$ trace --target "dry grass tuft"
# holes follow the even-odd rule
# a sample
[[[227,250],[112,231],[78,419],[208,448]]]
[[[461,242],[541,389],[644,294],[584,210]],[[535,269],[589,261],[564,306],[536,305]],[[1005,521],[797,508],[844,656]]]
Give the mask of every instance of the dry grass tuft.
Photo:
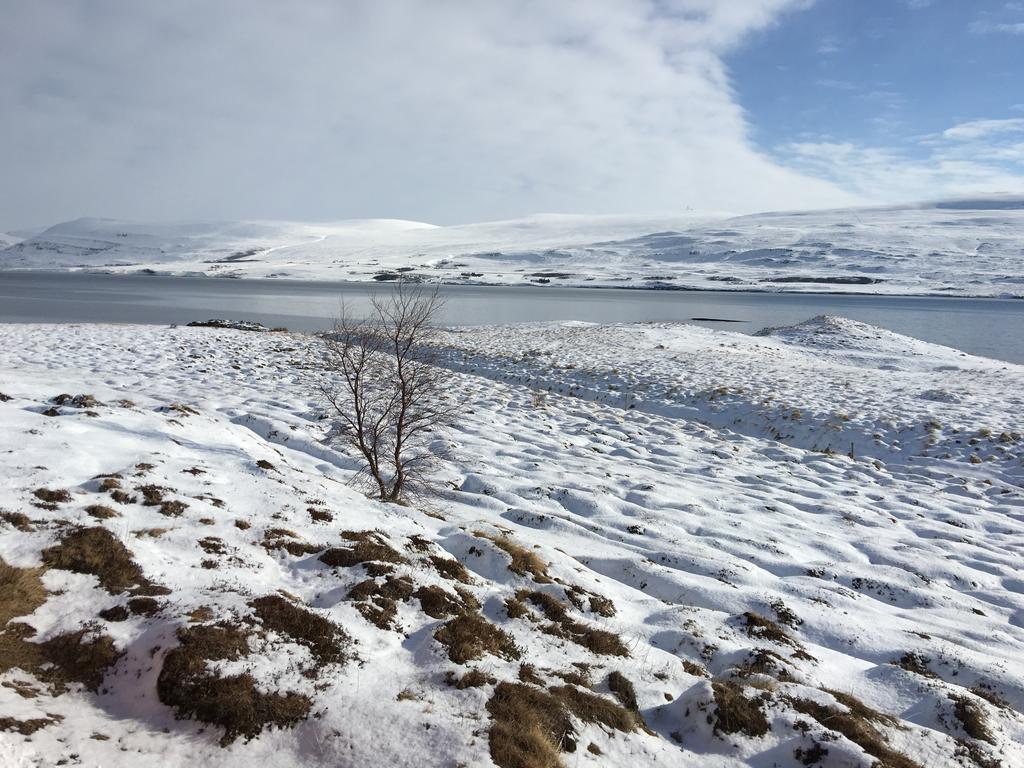
[[[180,645],[166,656],[158,679],[157,690],[160,702],[175,709],[177,718],[192,719],[224,728],[221,746],[227,746],[240,736],[250,739],[259,735],[266,726],[291,727],[308,716],[312,703],[308,697],[291,692],[284,694],[260,692],[252,675],[247,674],[219,677],[209,671],[207,662],[237,660],[248,653],[248,634],[237,626],[223,624],[199,626],[179,629],[177,634]]]
[[[365,618],[380,629],[396,629],[397,602],[408,600],[413,594],[414,584],[408,576],[397,577],[386,576],[383,582],[377,582],[375,577],[365,580],[354,586],[348,593],[348,597],[357,602],[356,607]]]
[[[300,539],[297,534],[287,529],[279,528],[269,528],[265,530],[261,546],[269,552],[276,550],[283,550],[296,557],[301,557],[322,551],[323,547]],[[237,520],[235,525],[239,528],[238,521]]]
[[[103,588],[112,594],[118,594],[134,586],[149,586],[137,564],[132,560],[131,553],[111,532],[101,526],[75,530],[64,536],[57,546],[43,550],[42,559],[49,567],[97,576]]]
[[[615,697],[620,703],[624,707],[629,710],[635,712],[639,711],[638,703],[636,697],[635,689],[631,681],[618,671],[614,671],[609,674],[608,681],[609,688]]]
[[[797,643],[774,621],[754,612],[749,611],[742,614],[741,618],[745,625],[746,633],[751,637],[782,645],[787,645],[793,647],[798,647]]]
[[[441,587],[432,585],[419,588],[411,595],[419,600],[422,609],[430,618],[440,619],[458,615],[470,609],[461,600],[453,596]]]
[[[509,570],[518,575],[532,577],[534,582],[544,584],[553,582],[547,572],[547,564],[535,553],[517,544],[507,537],[494,536],[479,532],[475,532],[475,536],[489,540],[496,546],[510,556],[511,560],[508,566]]]
[[[453,558],[449,558],[432,555],[429,559],[432,564],[439,575],[446,579],[466,584],[472,583],[472,578],[468,570],[464,567],[462,563]]]
[[[734,682],[725,680],[712,683],[715,704],[717,709],[713,728],[715,733],[733,734],[742,733],[747,736],[758,737],[765,735],[769,729],[769,724],[762,709],[762,704],[767,698],[767,694],[762,694],[755,699],[749,699],[744,694],[742,686]]]
[[[313,612],[292,603],[278,595],[269,595],[257,599],[249,603],[262,623],[264,627],[287,637],[295,642],[308,648],[312,656],[321,664],[340,664],[346,661],[346,651],[352,639],[337,625]]]
[[[58,489],[38,488],[33,491],[33,496],[40,501],[35,505],[48,510],[55,510],[58,504],[70,502],[72,497],[70,493],[65,489]]]
[[[25,532],[31,532],[35,530],[29,517],[22,513],[16,512],[0,511],[0,520],[4,521],[20,531]]]
[[[47,717],[22,720],[10,717],[0,717],[0,732],[16,732],[24,736],[29,736],[46,727],[55,724],[64,720],[63,716],[57,714],[47,713]]]
[[[486,706],[493,722],[489,730],[490,757],[499,768],[562,768],[561,751],[576,751],[575,734],[569,714],[560,702],[544,690],[527,685],[504,682],[498,684]]]
[[[512,619],[521,616],[526,602],[536,606],[551,623],[543,627],[543,631],[558,637],[572,641],[599,655],[629,656],[629,651],[619,637],[610,632],[594,628],[574,620],[568,613],[567,606],[551,594],[536,590],[520,590],[516,593],[515,600],[506,601],[506,609]]]
[[[586,723],[598,723],[606,728],[630,733],[643,726],[639,716],[606,698],[568,685],[556,687],[548,691],[530,685],[502,682],[496,686],[494,693],[486,705],[493,721],[489,732],[491,758],[501,768],[557,768],[563,765],[559,752],[575,752],[577,746],[571,715]]]
[[[919,764],[902,754],[890,748],[885,739],[872,723],[878,723],[892,727],[899,723],[893,717],[869,708],[854,697],[845,694],[829,691],[847,710],[802,699],[788,699],[789,703],[797,711],[812,718],[825,728],[838,733],[859,746],[878,761],[874,764],[879,768],[922,768]]]
[[[973,739],[995,744],[995,740],[991,732],[984,709],[975,701],[965,695],[950,694],[949,698],[954,702],[954,715],[961,724],[965,732]]]
[[[348,548],[330,548],[319,557],[320,561],[331,567],[351,567],[368,562],[380,562],[397,564],[408,563],[407,559],[387,544],[381,535],[373,531],[356,532],[352,531],[344,531],[341,536],[354,544]]]
[[[434,638],[448,649],[449,660],[459,664],[482,658],[486,652],[507,660],[518,660],[523,653],[509,635],[477,613],[473,612],[466,612],[448,621],[434,633]]]
[[[108,506],[95,504],[85,508],[85,512],[90,516],[96,519],[101,520],[109,519],[120,516],[118,512]]]
[[[473,668],[468,671],[459,679],[453,671],[446,672],[445,680],[447,684],[461,690],[466,688],[481,687],[487,685],[494,685],[497,681],[495,677],[487,674],[476,668]]]

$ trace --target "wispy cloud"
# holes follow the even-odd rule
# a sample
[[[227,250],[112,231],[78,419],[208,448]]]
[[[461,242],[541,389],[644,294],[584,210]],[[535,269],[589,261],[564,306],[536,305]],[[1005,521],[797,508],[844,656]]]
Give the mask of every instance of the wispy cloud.
[[[777,150],[794,168],[826,178],[859,195],[879,201],[903,201],[949,196],[1004,193],[1024,194],[1024,118],[973,120],[953,126],[940,133],[921,136],[905,149],[871,146],[827,138],[811,139],[786,144]]]
[[[974,140],[999,134],[1024,132],[1024,118],[1009,118],[1005,119],[985,119],[966,122],[953,126],[943,131],[942,136],[947,139],[960,140]]]

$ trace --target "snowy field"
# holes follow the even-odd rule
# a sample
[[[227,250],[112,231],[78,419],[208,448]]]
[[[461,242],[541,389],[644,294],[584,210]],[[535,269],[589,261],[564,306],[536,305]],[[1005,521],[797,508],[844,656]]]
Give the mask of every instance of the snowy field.
[[[437,471],[438,497],[406,506],[376,504],[350,487],[354,460],[324,443],[329,427],[316,396],[316,341],[301,335],[155,326],[1,325],[0,349],[0,765],[358,766],[884,766],[888,768],[1024,766],[1024,434],[1024,367],[974,357],[836,317],[753,337],[680,325],[541,325],[450,330],[441,353],[462,412],[453,430],[436,438],[450,453]],[[231,268],[251,274],[280,269],[307,276],[352,266],[263,257]],[[360,263],[393,263],[377,249]],[[919,217],[977,215],[932,209]]]
[[[56,225],[24,240],[0,234],[0,269],[85,269],[323,280],[392,280],[398,277],[469,284],[551,284],[573,286],[685,288],[785,291],[852,291],[889,294],[929,294],[971,296],[1024,296],[1020,266],[1024,253],[1024,200],[991,199],[890,207],[738,216],[689,213],[669,217],[546,215],[517,220],[440,227],[418,222],[377,219],[317,225],[287,222],[253,222],[149,224],[103,219],[81,219]]]

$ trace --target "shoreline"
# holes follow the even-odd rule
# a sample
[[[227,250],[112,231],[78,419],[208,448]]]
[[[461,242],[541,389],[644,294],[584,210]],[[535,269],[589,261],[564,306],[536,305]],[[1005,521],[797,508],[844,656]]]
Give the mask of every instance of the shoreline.
[[[598,290],[667,293],[704,293],[817,296],[855,296],[893,298],[929,298],[1004,301],[1024,301],[1024,294],[991,295],[987,294],[926,292],[922,293],[893,293],[859,290],[804,290],[791,287],[795,285],[818,285],[827,284],[809,280],[805,283],[790,281],[783,283],[788,287],[775,289],[750,287],[742,288],[658,285],[649,286],[611,285],[585,285],[561,283],[540,284],[533,282],[519,284],[508,282],[458,282],[442,280],[421,280],[415,284],[448,288],[495,288],[547,290],[551,288],[567,290]],[[178,273],[143,269],[133,272],[112,271],[107,269],[86,268],[24,269],[0,269],[0,281],[6,275],[80,275],[114,277],[133,277],[213,280],[255,283],[286,283],[303,285],[340,286],[384,286],[398,282],[393,280],[343,280],[282,277],[252,277],[189,272]]]

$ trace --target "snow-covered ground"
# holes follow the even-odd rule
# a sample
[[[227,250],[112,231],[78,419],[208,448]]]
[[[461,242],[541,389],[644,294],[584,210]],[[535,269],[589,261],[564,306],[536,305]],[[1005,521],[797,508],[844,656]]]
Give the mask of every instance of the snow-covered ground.
[[[0,250],[0,269],[98,269],[116,271],[150,270],[179,274],[331,280],[395,279],[398,275],[445,282],[625,287],[694,288],[789,291],[853,291],[893,294],[943,294],[967,296],[1024,296],[1024,200],[991,199],[876,208],[748,215],[688,213],[663,217],[546,215],[517,220],[441,227],[398,220],[360,220],[318,225],[284,222],[141,224],[105,219],[84,219],[63,223]]]
[[[836,317],[818,319],[755,337],[679,325],[543,325],[450,330],[441,350],[461,416],[442,441],[451,451],[437,471],[440,496],[411,506],[380,505],[348,486],[354,460],[329,446],[317,396],[316,341],[306,336],[200,328],[0,325],[0,672],[0,761],[4,766],[186,764],[237,766],[491,765],[730,766],[1024,766],[1024,434],[1024,367],[974,357]],[[230,733],[216,719],[239,708],[248,705]],[[517,747],[535,752],[515,763]]]

